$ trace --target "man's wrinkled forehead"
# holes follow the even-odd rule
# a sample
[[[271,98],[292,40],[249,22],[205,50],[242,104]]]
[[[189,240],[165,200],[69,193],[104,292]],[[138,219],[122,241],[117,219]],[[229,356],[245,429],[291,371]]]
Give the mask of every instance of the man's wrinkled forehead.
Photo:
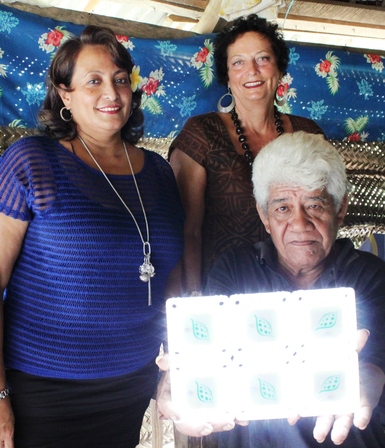
[[[283,186],[274,186],[270,191],[268,203],[269,206],[281,203],[286,202],[297,200],[304,201],[318,201],[327,204],[331,202],[331,197],[329,193],[327,193],[326,189],[320,189],[309,191],[303,189],[299,187]]]

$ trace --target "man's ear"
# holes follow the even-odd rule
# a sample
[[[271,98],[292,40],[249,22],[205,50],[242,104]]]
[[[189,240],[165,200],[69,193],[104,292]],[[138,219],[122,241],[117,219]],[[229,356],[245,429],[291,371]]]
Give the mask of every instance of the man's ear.
[[[349,195],[345,194],[340,209],[337,214],[337,219],[338,227],[341,227],[343,223],[344,218],[347,212],[348,206],[348,196]]]
[[[265,228],[268,233],[270,234],[270,228],[268,219],[263,210],[261,206],[257,203],[256,207],[261,220],[264,225]]]

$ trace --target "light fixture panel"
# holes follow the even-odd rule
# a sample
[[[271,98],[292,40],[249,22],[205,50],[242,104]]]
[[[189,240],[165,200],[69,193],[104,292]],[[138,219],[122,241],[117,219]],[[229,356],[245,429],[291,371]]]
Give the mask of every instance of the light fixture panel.
[[[230,417],[240,420],[251,420],[348,413],[354,412],[359,404],[359,376],[358,371],[356,311],[354,290],[349,287],[317,290],[247,294],[169,299],[166,304],[170,360],[172,400],[185,419],[215,421]]]

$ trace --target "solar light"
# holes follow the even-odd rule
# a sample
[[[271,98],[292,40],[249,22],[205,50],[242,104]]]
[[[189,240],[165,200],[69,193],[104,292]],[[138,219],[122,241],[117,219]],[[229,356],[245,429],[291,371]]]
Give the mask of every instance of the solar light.
[[[307,416],[329,415],[353,413],[359,405],[359,385],[356,314],[354,289],[349,288],[330,289],[233,295],[229,297],[223,296],[213,296],[169,299],[166,304],[168,332],[172,400],[185,420],[216,421],[231,418],[246,420],[285,418],[298,415]]]

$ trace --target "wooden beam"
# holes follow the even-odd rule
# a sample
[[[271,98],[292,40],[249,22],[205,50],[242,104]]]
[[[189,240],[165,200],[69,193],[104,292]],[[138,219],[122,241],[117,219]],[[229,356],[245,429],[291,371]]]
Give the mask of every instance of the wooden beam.
[[[209,0],[161,0],[154,0],[160,3],[161,3],[169,5],[179,6],[183,7],[187,9],[191,9],[202,12],[206,9],[206,7],[209,2]]]
[[[58,21],[67,22],[79,25],[96,25],[110,27],[115,33],[124,34],[130,37],[160,39],[172,39],[185,38],[196,35],[195,33],[177,29],[164,27],[125,20],[110,17],[53,7],[44,8],[19,2],[15,2],[10,5],[5,5],[8,7],[31,13],[44,17],[48,17]]]
[[[316,19],[330,22],[348,22],[357,26],[364,25],[364,26],[385,27],[385,10],[380,7],[373,7],[358,5],[354,5],[341,2],[333,2],[325,0],[296,0],[290,9],[288,17],[294,19],[298,16]],[[288,6],[279,9],[279,15],[281,16],[286,14]]]
[[[338,47],[345,50],[348,48],[359,52],[366,53],[385,54],[383,42],[385,41],[385,28],[379,29],[374,33],[372,27],[353,27],[349,25],[326,24],[325,22],[306,19],[300,21],[297,17],[295,20],[289,19],[285,19],[285,26],[283,31],[285,40],[293,42],[298,42],[326,47],[330,48],[330,46]],[[278,18],[277,22],[282,26],[283,18]]]
[[[216,26],[218,22],[219,18],[219,12],[222,4],[222,0],[210,0],[207,5],[205,10],[198,24],[194,26],[193,31],[197,33],[202,34],[212,33]]]
[[[197,24],[199,21],[196,19],[191,18],[189,17],[173,15],[171,14],[166,18],[174,22],[185,23],[190,23]]]

